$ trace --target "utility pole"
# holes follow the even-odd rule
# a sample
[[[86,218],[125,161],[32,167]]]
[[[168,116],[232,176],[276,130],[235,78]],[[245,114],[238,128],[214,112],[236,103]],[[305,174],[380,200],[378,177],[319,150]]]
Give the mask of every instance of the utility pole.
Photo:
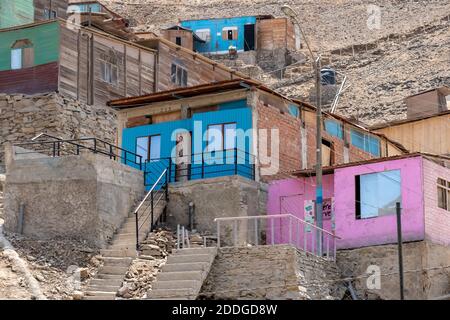
[[[398,247],[398,252],[399,270],[399,274],[400,296],[400,300],[404,300],[404,280],[403,265],[402,244],[402,234],[401,215],[401,211],[400,202],[397,202],[396,205],[397,225]]]
[[[319,55],[315,62],[316,84],[316,223],[319,228],[323,229],[323,198],[322,175],[322,121],[321,98],[321,61]],[[318,232],[317,237],[318,255],[322,255],[322,244],[323,236],[322,232]]]
[[[316,169],[316,199],[315,203],[316,221],[317,227],[323,229],[323,199],[322,176],[322,125],[321,90],[321,59],[319,54],[317,57],[313,53],[305,34],[300,24],[297,13],[289,5],[283,5],[281,8],[284,14],[291,18],[293,22],[297,25],[303,37],[311,56],[313,69],[315,71],[316,93]],[[323,235],[321,231],[316,235],[317,251],[318,255],[322,255],[322,243]]]

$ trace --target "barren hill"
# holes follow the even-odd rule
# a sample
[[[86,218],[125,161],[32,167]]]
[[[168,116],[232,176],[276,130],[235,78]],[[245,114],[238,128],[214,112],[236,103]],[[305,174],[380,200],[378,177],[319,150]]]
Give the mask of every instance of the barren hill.
[[[347,75],[349,87],[343,96],[337,113],[356,118],[368,124],[405,118],[405,108],[402,101],[408,95],[444,84],[450,84],[450,2],[441,0],[288,0],[182,0],[178,1],[152,0],[103,0],[102,2],[130,20],[133,27],[137,30],[148,30],[157,31],[161,28],[172,25],[183,19],[261,14],[272,14],[276,16],[284,16],[279,7],[286,2],[297,10],[304,29],[314,49],[331,58],[331,65],[338,71]],[[312,85],[311,71],[307,67],[292,71],[293,81],[271,79],[269,75],[261,77],[285,95],[306,98]],[[374,15],[370,5],[377,5],[380,10],[380,28],[369,28],[368,23]]]

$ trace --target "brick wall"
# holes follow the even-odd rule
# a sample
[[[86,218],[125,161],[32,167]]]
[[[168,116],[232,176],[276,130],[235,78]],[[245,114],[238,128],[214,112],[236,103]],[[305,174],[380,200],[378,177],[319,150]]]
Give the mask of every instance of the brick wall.
[[[258,115],[257,130],[265,129],[267,130],[268,144],[267,148],[269,157],[272,156],[276,162],[278,159],[279,168],[278,173],[287,172],[301,169],[301,136],[300,132],[301,124],[301,120],[295,118],[289,114],[283,114],[279,109],[263,103],[262,99],[256,102],[256,110]],[[279,155],[272,155],[272,147],[271,149],[272,138],[270,132],[271,129],[278,129],[280,138],[279,145]],[[278,175],[264,176],[264,180],[272,180]],[[259,145],[259,152],[261,157],[261,145]]]
[[[440,178],[450,181],[450,169],[441,166],[427,159],[423,158],[423,168],[424,198],[425,220],[425,238],[435,243],[446,245],[450,245],[450,211],[445,210],[438,207],[437,184],[437,179]]]

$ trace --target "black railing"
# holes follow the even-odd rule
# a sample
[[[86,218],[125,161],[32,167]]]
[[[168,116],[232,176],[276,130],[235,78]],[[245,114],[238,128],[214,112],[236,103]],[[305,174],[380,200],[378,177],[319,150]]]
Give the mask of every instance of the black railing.
[[[134,212],[136,219],[136,249],[139,250],[140,240],[140,233],[148,219],[150,219],[150,226],[149,230],[145,230],[143,235],[146,236],[148,231],[152,232],[155,226],[157,221],[161,219],[162,213],[161,210],[160,215],[155,220],[155,210],[159,204],[162,204],[162,201],[168,201],[168,171],[169,170],[165,169],[158,178],[152,186],[144,198],[141,202],[137,207]]]
[[[26,149],[22,151],[15,150],[15,155],[34,154],[42,154],[53,157],[59,157],[67,155],[80,155],[81,151],[86,151],[107,156],[111,159],[115,160],[120,159],[125,164],[133,164],[138,166],[141,171],[143,166],[142,156],[119,147],[98,138],[84,138],[69,140],[64,140],[56,138],[52,140],[37,141],[14,144],[15,147]]]
[[[255,158],[251,153],[235,148],[217,151],[211,151],[180,157],[175,161],[171,158],[163,158],[153,159],[144,163],[144,177],[146,186],[152,186],[164,170],[168,170],[167,178],[168,182],[191,180],[208,178],[231,175],[239,175],[255,181]],[[167,183],[164,179],[159,184]]]

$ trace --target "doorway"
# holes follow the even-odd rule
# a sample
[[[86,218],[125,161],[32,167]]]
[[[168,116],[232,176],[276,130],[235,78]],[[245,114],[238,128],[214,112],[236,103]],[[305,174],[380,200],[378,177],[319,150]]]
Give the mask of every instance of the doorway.
[[[255,50],[255,24],[246,24],[248,25],[244,25],[244,51],[248,51]]]

